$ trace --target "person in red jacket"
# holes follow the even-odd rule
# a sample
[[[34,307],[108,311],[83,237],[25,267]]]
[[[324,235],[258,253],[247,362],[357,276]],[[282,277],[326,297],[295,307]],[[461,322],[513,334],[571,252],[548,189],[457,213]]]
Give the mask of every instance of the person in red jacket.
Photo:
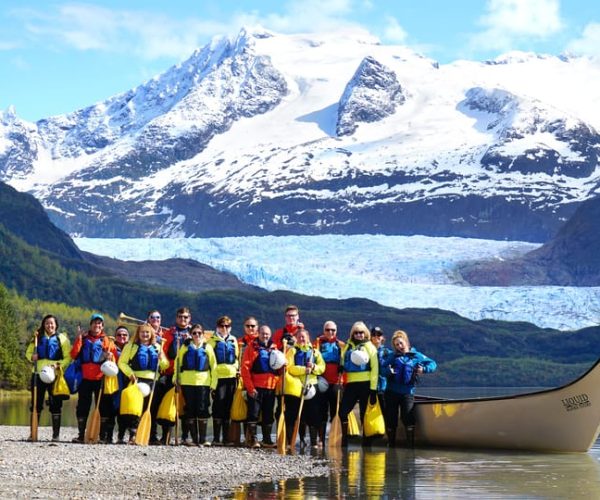
[[[107,360],[116,361],[117,352],[114,343],[109,340],[104,331],[104,319],[101,314],[95,313],[91,315],[89,331],[78,334],[74,342],[70,355],[73,360],[79,358],[81,363],[82,381],[78,391],[79,395],[76,412],[78,427],[78,436],[72,440],[76,443],[83,443],[88,415],[91,407],[92,401],[98,398],[103,378],[103,374],[100,368],[101,364]]]
[[[285,326],[275,331],[272,340],[280,351],[282,349],[283,339],[286,339],[288,347],[291,347],[295,342],[295,335],[297,330],[304,327],[303,323],[300,320],[300,315],[298,306],[292,305],[288,305],[285,310],[284,314],[285,322]]]
[[[277,349],[271,339],[271,329],[266,325],[262,325],[259,330],[258,337],[245,349],[241,365],[241,375],[248,397],[248,407],[247,422],[250,441],[248,445],[252,447],[259,447],[256,438],[256,430],[259,417],[262,411],[262,447],[271,447],[275,445],[271,437],[272,426],[274,419],[275,389],[278,382],[281,369],[275,370],[270,366],[270,357],[271,351]]]

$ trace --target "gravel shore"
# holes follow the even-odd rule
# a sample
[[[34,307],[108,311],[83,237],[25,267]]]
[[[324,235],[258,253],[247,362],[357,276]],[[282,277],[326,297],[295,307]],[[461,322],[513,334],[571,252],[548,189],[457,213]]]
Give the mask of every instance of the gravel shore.
[[[329,471],[326,459],[304,455],[280,456],[273,450],[256,450],[243,448],[164,446],[143,447],[127,445],[86,445],[69,443],[76,434],[75,428],[64,428],[61,432],[61,443],[50,442],[51,430],[45,426],[39,428],[39,441],[35,443],[26,442],[30,427],[0,426],[0,498],[207,498],[233,495],[234,487],[246,483],[281,480],[286,478],[328,475]]]

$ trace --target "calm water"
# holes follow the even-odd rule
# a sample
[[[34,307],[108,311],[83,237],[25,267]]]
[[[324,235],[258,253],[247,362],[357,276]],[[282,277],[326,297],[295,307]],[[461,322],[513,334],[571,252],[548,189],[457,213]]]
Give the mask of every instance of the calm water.
[[[363,450],[359,445],[351,445],[348,450],[337,457],[331,457],[330,473],[328,477],[257,483],[239,487],[231,498],[364,498],[405,499],[450,498],[489,499],[498,498],[533,499],[600,498],[600,439],[587,454],[540,454],[517,452],[490,452],[437,449],[416,450],[375,448]],[[0,425],[28,425],[29,414],[27,397],[0,398]],[[63,425],[75,425],[75,397],[64,404]],[[431,395],[461,397],[473,396],[463,389],[449,389],[443,394],[439,391],[428,391]],[[511,389],[492,389],[478,392],[480,396],[514,393]],[[41,425],[50,425],[46,409],[42,415]],[[315,458],[322,457],[319,453],[314,453]]]

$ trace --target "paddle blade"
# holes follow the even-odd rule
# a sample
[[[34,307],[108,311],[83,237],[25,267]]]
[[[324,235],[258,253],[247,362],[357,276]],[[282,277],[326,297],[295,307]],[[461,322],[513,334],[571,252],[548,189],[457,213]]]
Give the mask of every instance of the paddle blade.
[[[86,426],[86,430],[84,438],[84,442],[87,444],[94,444],[98,442],[99,438],[101,418],[100,413],[97,407],[92,413],[88,421]]]
[[[277,430],[277,452],[282,455],[286,455],[286,432],[285,419],[282,411],[278,421]]]
[[[336,449],[341,447],[342,437],[341,421],[339,415],[336,415],[333,419],[331,423],[329,432],[328,449]]]
[[[136,445],[145,446],[149,445],[149,440],[151,428],[151,416],[149,408],[143,414],[140,420],[135,437],[135,441]]]

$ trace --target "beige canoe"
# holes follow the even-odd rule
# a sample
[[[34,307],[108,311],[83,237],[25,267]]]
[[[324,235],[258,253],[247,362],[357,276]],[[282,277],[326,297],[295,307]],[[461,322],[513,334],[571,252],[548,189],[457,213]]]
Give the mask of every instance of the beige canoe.
[[[562,387],[536,392],[503,397],[448,400],[417,400],[415,407],[417,419],[416,434],[416,446],[435,446],[489,449],[493,448],[547,452],[587,452],[597,439],[600,429],[600,359],[591,369],[578,379]]]

